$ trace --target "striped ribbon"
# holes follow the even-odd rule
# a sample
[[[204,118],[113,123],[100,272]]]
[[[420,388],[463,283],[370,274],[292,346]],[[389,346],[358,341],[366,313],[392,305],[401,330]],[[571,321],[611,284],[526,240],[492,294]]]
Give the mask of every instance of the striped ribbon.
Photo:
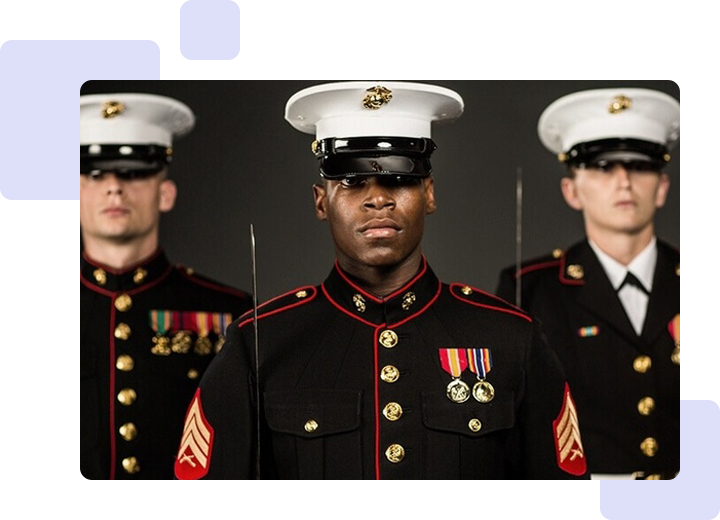
[[[469,362],[470,370],[477,375],[479,379],[484,379],[491,369],[492,367],[492,356],[489,348],[482,348],[478,349],[467,349],[467,355]]]
[[[668,330],[676,345],[679,346],[680,340],[680,314],[678,314],[668,323]]]
[[[468,360],[467,359],[465,349],[459,349],[454,348],[450,349],[440,349],[439,352],[441,364],[442,368],[453,377],[456,378],[460,377],[462,373],[467,367]]]

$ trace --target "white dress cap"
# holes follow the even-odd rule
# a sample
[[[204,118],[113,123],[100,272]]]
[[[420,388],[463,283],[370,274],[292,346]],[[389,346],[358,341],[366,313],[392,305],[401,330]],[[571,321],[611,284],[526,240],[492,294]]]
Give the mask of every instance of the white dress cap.
[[[462,115],[464,104],[461,96],[452,90],[434,85],[402,82],[355,81],[323,84],[304,89],[293,95],[286,104],[285,119],[294,127],[302,132],[316,135],[316,139],[366,137],[394,137],[431,138],[431,123],[454,121]]]
[[[157,145],[170,147],[174,138],[180,137],[190,132],[195,122],[195,117],[190,108],[183,103],[172,98],[150,94],[132,93],[112,93],[104,94],[85,95],[80,97],[80,145],[111,144]]]
[[[669,148],[679,139],[680,119],[680,106],[678,101],[669,95],[658,91],[638,88],[609,88],[577,92],[557,99],[544,110],[538,122],[538,133],[541,141],[546,148],[556,154],[566,153],[576,145],[606,139],[634,139],[662,145]]]

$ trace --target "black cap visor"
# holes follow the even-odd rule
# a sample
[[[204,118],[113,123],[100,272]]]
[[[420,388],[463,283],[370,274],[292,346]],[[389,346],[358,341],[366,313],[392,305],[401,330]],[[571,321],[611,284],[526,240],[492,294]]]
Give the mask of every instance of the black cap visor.
[[[80,147],[80,174],[96,177],[106,173],[112,173],[120,177],[131,179],[147,178],[157,174],[169,164],[170,158],[166,147],[153,145],[86,145]]]
[[[586,169],[598,168],[603,169],[608,169],[615,164],[629,165],[635,170],[655,171],[659,172],[663,169],[669,159],[667,148],[662,144],[634,139],[606,139],[585,143],[581,143],[573,147],[567,154],[567,166]]]

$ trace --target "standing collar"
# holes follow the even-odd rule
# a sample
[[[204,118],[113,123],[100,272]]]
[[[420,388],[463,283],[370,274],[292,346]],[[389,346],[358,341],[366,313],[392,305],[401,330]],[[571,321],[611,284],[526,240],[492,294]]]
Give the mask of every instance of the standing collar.
[[[384,325],[391,326],[396,325],[417,315],[428,307],[439,295],[441,285],[438,279],[432,271],[423,255],[419,271],[414,277],[399,289],[385,297],[379,297],[371,294],[359,287],[339,266],[336,261],[334,268],[322,285],[322,289],[329,300],[347,314],[369,325]]]
[[[172,268],[163,250],[158,248],[152,255],[140,262],[122,269],[115,269],[92,259],[83,251],[81,255],[81,282],[92,289],[108,293],[138,291],[144,289],[167,275]]]
[[[592,240],[588,239],[590,245],[598,258],[606,273],[614,289],[617,290],[623,282],[628,272],[636,276],[648,291],[652,290],[654,273],[657,260],[657,241],[654,235],[651,242],[626,266],[611,257],[599,248]]]

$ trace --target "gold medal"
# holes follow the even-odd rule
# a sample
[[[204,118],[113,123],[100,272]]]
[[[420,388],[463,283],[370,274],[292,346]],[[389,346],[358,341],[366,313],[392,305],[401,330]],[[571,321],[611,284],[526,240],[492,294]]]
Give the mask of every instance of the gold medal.
[[[172,339],[171,346],[172,352],[180,354],[186,354],[189,350],[192,345],[192,341],[189,335],[186,331],[178,331]]]
[[[213,349],[213,344],[207,336],[198,337],[195,343],[194,352],[199,355],[203,356],[207,355],[211,353]]]
[[[679,366],[680,364],[680,350],[679,346],[675,348],[674,349],[672,353],[671,358],[671,359],[673,363]]]
[[[470,388],[466,383],[459,379],[455,379],[448,384],[446,392],[447,397],[452,401],[456,403],[462,403],[468,400],[470,395]]]
[[[151,349],[151,354],[166,356],[170,355],[171,351],[169,346],[170,340],[166,337],[158,334],[151,339],[154,345]]]
[[[474,398],[481,403],[486,403],[490,402],[494,398],[495,392],[494,387],[488,382],[484,380],[480,380],[474,385],[472,393]]]

